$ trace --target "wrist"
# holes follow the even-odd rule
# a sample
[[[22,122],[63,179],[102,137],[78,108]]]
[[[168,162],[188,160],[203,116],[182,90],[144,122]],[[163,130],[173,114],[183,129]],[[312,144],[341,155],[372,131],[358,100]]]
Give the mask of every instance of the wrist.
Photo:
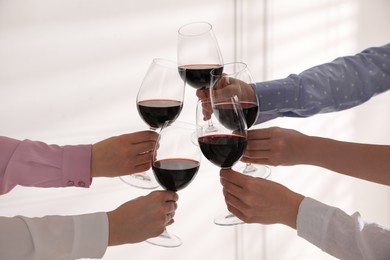
[[[299,210],[300,205],[304,198],[304,196],[298,193],[292,192],[292,195],[290,201],[289,199],[289,203],[288,212],[287,212],[285,221],[282,223],[284,224],[291,227],[291,228],[296,229],[297,227],[297,218]]]
[[[93,144],[91,150],[91,159],[90,170],[90,174],[91,180],[96,177],[103,177],[105,176],[101,174],[99,170],[100,170],[99,167],[98,162],[102,160],[103,159],[98,157],[99,154],[97,145],[95,144]]]
[[[115,211],[110,211],[112,212],[107,212],[108,224],[108,246],[114,246],[120,244],[118,241],[117,236],[117,232],[115,228],[116,226],[114,222],[115,222]]]
[[[318,141],[316,137],[312,136],[304,135],[304,137],[300,140],[300,144],[302,148],[303,149],[299,152],[298,150],[298,155],[299,153],[301,157],[300,160],[301,164],[312,165],[313,165],[315,159],[319,156],[321,156],[317,153],[320,151],[320,144],[318,144]]]

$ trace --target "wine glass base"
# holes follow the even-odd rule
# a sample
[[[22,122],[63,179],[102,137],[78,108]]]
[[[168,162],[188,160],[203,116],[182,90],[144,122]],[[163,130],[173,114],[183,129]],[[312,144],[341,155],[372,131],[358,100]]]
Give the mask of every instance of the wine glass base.
[[[143,189],[154,189],[158,187],[159,187],[159,185],[155,180],[154,178],[150,177],[148,173],[147,172],[143,172],[141,173],[137,173],[120,177],[121,180],[125,183],[131,186]]]
[[[214,223],[217,225],[224,226],[232,226],[246,223],[244,222],[231,213],[229,213],[227,214],[214,219]]]
[[[271,175],[271,170],[268,166],[264,165],[259,165],[247,164],[244,166],[238,166],[235,170],[249,176],[266,179]]]
[[[182,242],[180,238],[174,235],[164,232],[164,233],[157,237],[154,237],[146,240],[146,242],[147,242],[153,245],[170,248],[178,247],[182,245]]]

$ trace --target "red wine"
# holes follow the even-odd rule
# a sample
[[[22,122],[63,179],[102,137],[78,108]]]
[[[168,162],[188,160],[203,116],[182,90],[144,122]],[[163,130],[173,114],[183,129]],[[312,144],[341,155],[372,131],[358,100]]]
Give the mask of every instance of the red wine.
[[[245,137],[237,135],[219,134],[214,135],[210,135],[201,137],[198,140],[200,148],[205,157],[210,161],[216,165],[220,167],[225,168],[231,167],[235,163],[241,158],[246,148],[247,143],[247,139]]]
[[[200,167],[200,163],[197,161],[189,159],[175,158],[170,159],[166,159],[153,162],[152,168],[158,181],[165,189],[173,191],[177,191],[186,187],[192,180]]]
[[[223,70],[223,66],[222,65],[214,64],[194,64],[192,65],[185,65],[178,67],[180,68],[184,68],[185,70],[179,72],[182,79],[187,81],[185,82],[194,88],[198,89],[203,88],[209,88],[211,77],[210,73],[214,68],[215,70],[214,74],[217,75],[221,75]]]
[[[228,102],[225,103],[215,104],[214,111],[219,122],[231,130],[235,130],[239,128],[238,122],[238,118],[233,109],[233,104]],[[242,101],[240,104],[243,110],[243,114],[246,121],[247,127],[250,128],[255,122],[257,118],[258,112],[258,104],[255,102],[249,102]]]
[[[183,106],[183,102],[176,100],[155,99],[151,100],[147,100],[139,101],[137,104],[138,111],[140,115],[147,124],[151,127],[156,129],[162,127],[166,121],[175,120],[179,115]]]

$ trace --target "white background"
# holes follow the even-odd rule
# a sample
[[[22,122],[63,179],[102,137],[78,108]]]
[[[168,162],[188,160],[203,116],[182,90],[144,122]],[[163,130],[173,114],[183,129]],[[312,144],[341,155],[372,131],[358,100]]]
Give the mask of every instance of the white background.
[[[390,2],[386,0],[322,0],[318,1],[300,0],[291,1],[285,0],[264,1],[246,0],[129,1],[119,0],[0,0],[0,135],[21,139],[25,138],[59,144],[93,143],[110,136],[148,128],[138,115],[135,104],[136,94],[151,60],[156,57],[176,59],[177,29],[183,24],[194,21],[207,21],[213,24],[225,62],[239,60],[247,63],[257,81],[281,78],[338,57],[353,54],[371,46],[380,46],[390,41]],[[225,210],[217,168],[203,158],[201,169],[195,180],[184,190],[179,192],[180,198],[174,225],[168,229],[182,238],[183,244],[180,248],[170,249],[160,248],[144,243],[114,247],[107,250],[104,259],[256,259],[333,259],[296,235],[296,231],[284,226],[245,225],[238,227],[220,227],[213,224],[213,218]],[[390,188],[356,179],[311,166],[273,167],[272,180],[279,182],[298,192],[343,209],[350,214],[358,210],[366,220],[390,226]],[[0,197],[0,214],[7,216],[21,215],[38,216],[53,214],[67,215],[111,210],[128,200],[150,192],[129,187],[118,179],[97,179],[89,189],[68,188],[64,189],[15,188],[12,192]],[[343,112],[316,116],[306,119],[278,119],[256,127],[280,126],[296,129],[305,133],[349,141],[384,144],[389,144],[390,114],[390,93],[385,93],[360,106]],[[194,122],[195,91],[187,87],[184,108],[179,120]]]

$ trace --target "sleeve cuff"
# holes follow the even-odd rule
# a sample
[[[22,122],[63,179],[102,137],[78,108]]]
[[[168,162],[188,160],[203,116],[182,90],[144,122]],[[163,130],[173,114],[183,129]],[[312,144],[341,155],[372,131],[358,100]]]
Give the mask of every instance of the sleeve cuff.
[[[108,218],[106,213],[102,212],[101,213],[97,213],[74,216],[74,243],[72,252],[72,256],[76,259],[83,258],[101,258],[104,256],[106,249],[108,245],[108,237],[109,233],[108,226]]]
[[[322,249],[323,247],[325,237],[327,233],[326,231],[328,226],[330,217],[334,212],[335,208],[327,205],[308,197],[306,197],[301,203],[299,209],[297,219],[297,232],[299,236],[305,239],[316,246]]]
[[[257,123],[261,123],[278,117],[285,116],[283,113],[287,111],[291,111],[297,106],[298,102],[299,90],[295,86],[295,82],[289,78],[282,79],[262,82],[256,83],[253,87],[255,91],[259,101],[260,105],[260,115],[263,116],[258,118]]]
[[[92,145],[79,145],[75,146],[64,146],[63,161],[63,166],[64,186],[89,187],[92,181],[91,176],[91,155]]]

